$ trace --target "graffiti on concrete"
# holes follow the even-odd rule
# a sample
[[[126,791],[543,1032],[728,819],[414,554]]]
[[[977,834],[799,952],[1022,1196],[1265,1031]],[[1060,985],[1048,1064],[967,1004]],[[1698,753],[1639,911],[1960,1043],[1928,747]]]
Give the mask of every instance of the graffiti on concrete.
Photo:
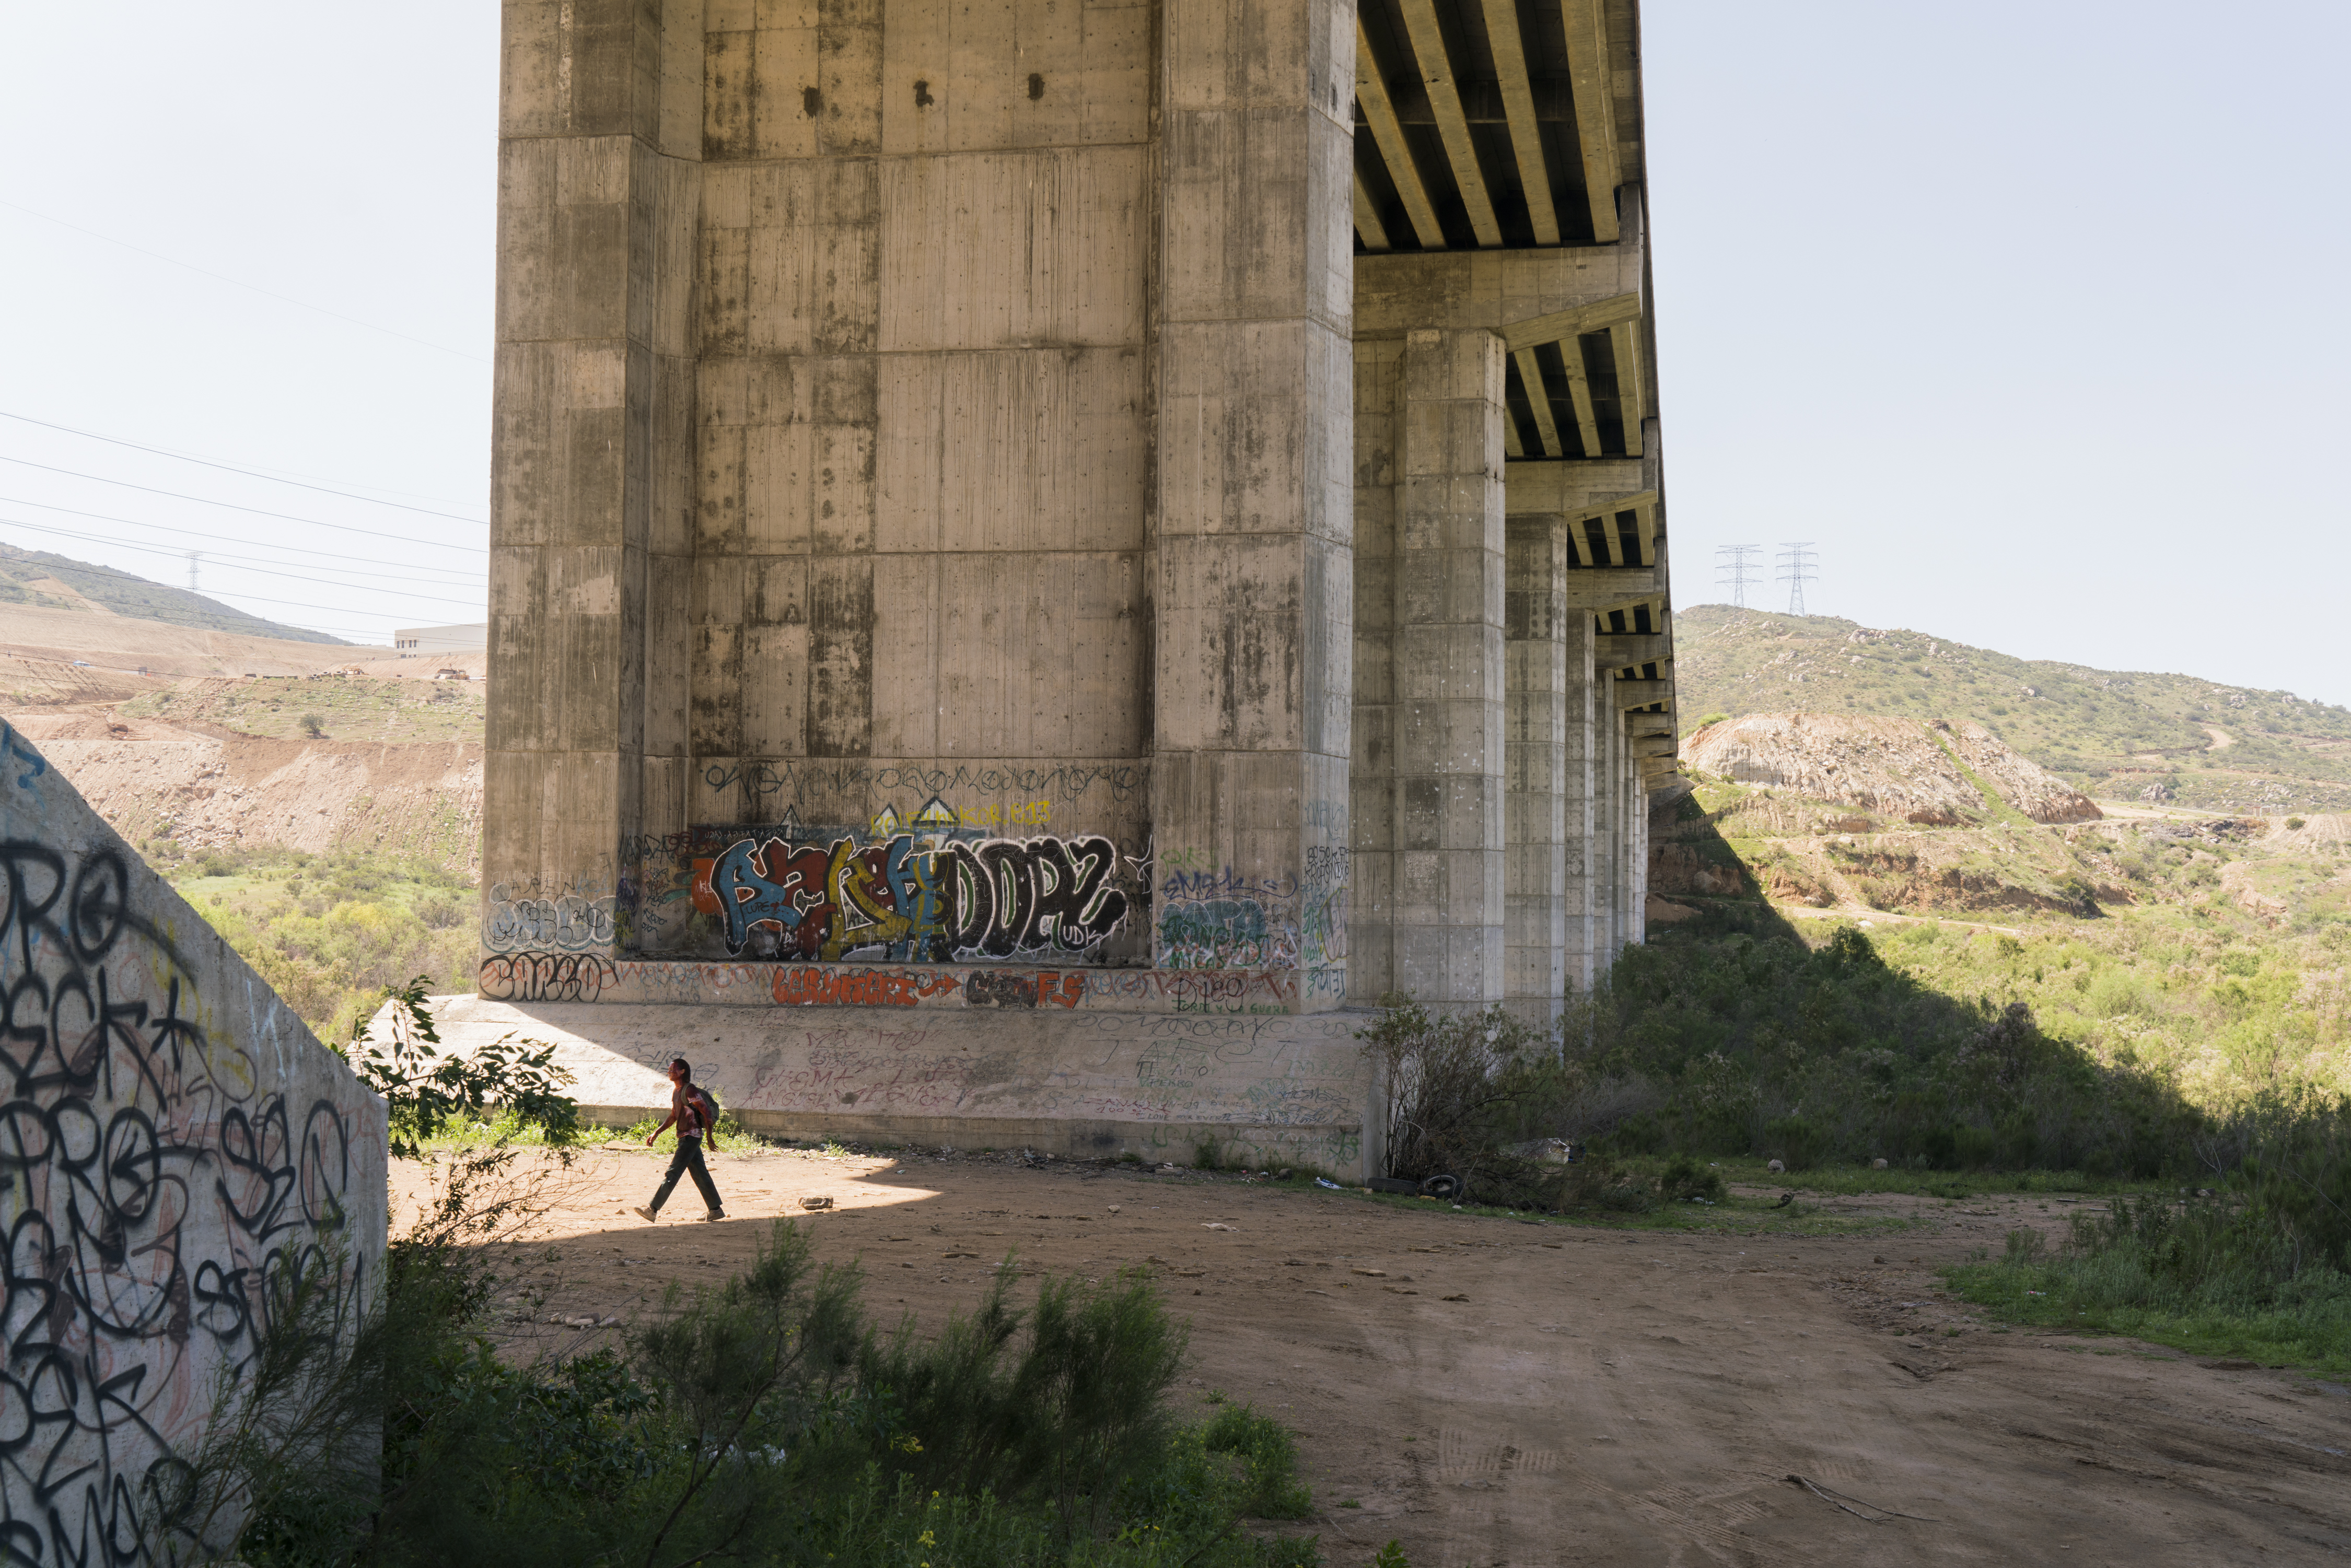
[[[828,846],[742,838],[714,857],[695,860],[693,895],[696,908],[722,917],[728,950],[739,953],[761,926],[777,933],[778,956],[831,962],[852,958],[935,962],[1091,952],[1122,925],[1128,911],[1128,896],[1113,883],[1118,855],[1107,838],[995,840],[923,844],[909,831],[862,847],[845,834]]]
[[[37,837],[0,841],[0,1063],[7,1095],[0,1109],[0,1315],[7,1347],[0,1370],[0,1559],[27,1564],[162,1563],[203,1554],[169,1508],[184,1453],[200,1438],[224,1374],[247,1359],[291,1277],[330,1277],[342,1322],[354,1327],[368,1287],[360,1243],[353,1215],[381,1200],[381,1113],[369,1125],[366,1095],[251,974],[206,973],[216,941],[178,939],[160,926],[140,885],[152,875],[111,841],[68,849]],[[304,1051],[323,1070],[298,1074]]]
[[[1295,1011],[1301,997],[1341,994],[1311,971],[1222,969],[1193,970],[1087,967],[1066,969],[979,966],[876,967],[759,961],[722,962],[676,959],[612,959],[595,955],[518,954],[486,956],[477,969],[477,991],[486,998],[511,1002],[705,1003],[807,1007],[1095,1009],[1210,1013],[1266,1014]]]
[[[495,884],[489,891],[483,925],[483,946],[495,953],[581,953],[611,950],[617,938],[618,896],[588,897],[569,894],[552,897],[515,897],[505,884]]]
[[[618,981],[616,961],[595,954],[547,953],[496,954],[483,960],[478,974],[478,994],[504,1001],[595,1001]]]
[[[1124,801],[1149,788],[1149,765],[1118,762],[1040,767],[1008,764],[957,765],[952,768],[784,759],[707,765],[701,777],[705,789],[719,794],[738,790],[752,802],[776,798],[835,800],[873,795],[914,794],[935,797],[947,793],[1076,799],[1097,788],[1106,789],[1113,801]]]
[[[1305,852],[1305,875],[1241,876],[1229,869],[1209,870],[1197,850],[1179,849],[1160,854],[1156,900],[1155,961],[1162,967],[1186,970],[1332,969],[1344,965],[1348,857],[1345,849],[1315,845]]]

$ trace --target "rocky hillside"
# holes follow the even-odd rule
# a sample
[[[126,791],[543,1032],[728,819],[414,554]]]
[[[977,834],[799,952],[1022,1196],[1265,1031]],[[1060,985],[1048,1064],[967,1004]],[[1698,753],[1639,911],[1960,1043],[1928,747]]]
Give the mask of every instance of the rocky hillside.
[[[1771,786],[1920,825],[1954,827],[1998,818],[2001,804],[2038,823],[2096,821],[2102,813],[2090,800],[2010,747],[1981,725],[1802,713],[1752,716],[1709,724],[1684,740],[1680,753],[1687,768],[1743,784]]]
[[[2100,799],[2269,815],[2351,810],[2351,710],[2299,698],[2288,692],[2240,687],[2181,674],[2106,671],[2058,662],[2030,661],[1911,631],[1874,629],[1833,617],[1801,617],[1699,605],[1675,615],[1676,675],[1683,722],[1693,727],[1708,716],[1795,712],[1975,724],[2074,788]]]
[[[0,544],[0,603],[96,613],[272,640],[345,646],[342,639],[255,616],[197,592],[160,584],[114,569],[93,565],[57,554]]]

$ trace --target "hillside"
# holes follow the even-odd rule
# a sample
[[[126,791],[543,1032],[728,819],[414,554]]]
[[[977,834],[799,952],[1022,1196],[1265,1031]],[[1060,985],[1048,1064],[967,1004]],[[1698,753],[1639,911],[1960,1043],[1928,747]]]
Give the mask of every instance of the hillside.
[[[2098,807],[1977,725],[1834,715],[1797,714],[1745,716],[1708,725],[1687,737],[1680,751],[1691,775],[1717,774],[1739,783],[1777,787],[1923,825],[1951,826],[2001,819],[2001,806],[2042,824],[2099,820]]]
[[[1690,766],[1694,792],[1658,799],[1652,816],[1650,940],[1670,952],[1800,936],[1820,944],[1843,922],[1864,932],[1888,964],[1933,993],[1995,1007],[2022,1001],[2050,1036],[2087,1049],[2102,1062],[2151,1068],[2207,1109],[2241,1104],[2256,1094],[2306,1084],[2331,1095],[2351,1092],[2351,816],[2211,817],[2161,808],[2120,808],[2105,820],[2043,825],[2008,810],[1987,785],[1978,810],[1951,826],[1857,812],[1851,800]],[[1824,757],[1808,768],[1814,784],[1830,772]]]
[[[78,561],[64,556],[0,544],[0,603],[81,612],[281,641],[344,645],[343,639],[254,616],[201,594],[153,582],[114,569]]]
[[[2059,662],[2026,660],[1907,630],[1872,630],[1851,621],[1706,605],[1675,614],[1677,699],[1686,731],[1708,716],[1794,711],[1976,723],[2085,793],[2108,800],[2150,801],[2223,813],[2351,810],[2351,711],[2276,691],[2234,686],[2183,674],[2108,671]]]

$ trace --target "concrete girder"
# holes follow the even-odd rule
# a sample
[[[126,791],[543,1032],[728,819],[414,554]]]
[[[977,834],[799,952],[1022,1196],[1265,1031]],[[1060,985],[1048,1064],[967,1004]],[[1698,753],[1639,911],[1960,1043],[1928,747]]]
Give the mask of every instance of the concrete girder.
[[[1546,456],[1564,456],[1564,450],[1536,352],[1532,348],[1515,350],[1513,357],[1530,400]]]
[[[1566,374],[1582,445],[1582,455],[1588,458],[1602,455],[1602,447],[1580,336],[1562,340],[1557,345]],[[1612,541],[1612,564],[1625,564],[1616,558]]]
[[[1502,235],[1457,88],[1453,68],[1445,47],[1433,0],[1400,0],[1402,13],[1441,139],[1479,245],[1491,249],[1502,245]]]
[[[1562,0],[1585,185],[1595,241],[1613,244],[1620,236],[1614,193],[1619,178],[1614,110],[1614,72],[1610,59],[1604,0]]]
[[[1622,668],[1671,658],[1671,638],[1661,633],[1608,633],[1598,637],[1594,662],[1608,668]]]
[[[1634,756],[1644,758],[1674,757],[1678,747],[1670,736],[1651,736],[1635,735],[1630,742]]]
[[[1628,456],[1642,456],[1644,448],[1643,426],[1646,411],[1646,394],[1639,351],[1640,333],[1638,322],[1619,322],[1610,328],[1613,352],[1616,368],[1625,454]]]
[[[1510,514],[1546,513],[1573,516],[1588,507],[1602,505],[1605,498],[1638,494],[1650,483],[1647,460],[1612,457],[1583,462],[1525,465],[1506,473],[1506,511]]]
[[[1641,319],[1646,305],[1639,292],[1627,292],[1519,321],[1498,329],[1510,349],[1559,342]]]
[[[1657,599],[1666,588],[1662,573],[1654,567],[1593,567],[1567,572],[1566,592],[1568,608],[1598,613],[1625,608]]]
[[[1499,77],[1512,145],[1536,245],[1548,246],[1560,245],[1561,236],[1534,106],[1531,85],[1514,0],[1481,0],[1490,48]]]
[[[1353,180],[1353,206],[1354,225],[1368,249],[1374,252],[1385,252],[1393,248],[1375,204],[1358,172]]]
[[[1670,680],[1619,679],[1610,684],[1615,706],[1621,709],[1636,708],[1671,700],[1673,684]]]
[[[1359,18],[1356,54],[1356,96],[1384,162],[1405,207],[1407,217],[1423,249],[1444,250],[1446,242],[1427,191],[1399,122],[1392,99],[1367,36]]]

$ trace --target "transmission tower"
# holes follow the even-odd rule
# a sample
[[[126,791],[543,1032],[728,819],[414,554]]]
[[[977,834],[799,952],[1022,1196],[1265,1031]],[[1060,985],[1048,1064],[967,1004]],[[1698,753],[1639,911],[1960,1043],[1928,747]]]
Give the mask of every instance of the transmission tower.
[[[1761,583],[1760,566],[1750,562],[1750,557],[1759,558],[1763,554],[1761,547],[1750,545],[1725,545],[1716,549],[1718,585],[1729,588],[1733,605],[1742,609],[1746,607],[1745,591],[1748,586]]]
[[[191,551],[187,552],[188,574],[188,590],[192,592],[198,592],[200,551]]]
[[[1803,616],[1806,612],[1802,586],[1808,581],[1817,581],[1817,555],[1810,540],[1783,544],[1776,558],[1778,562],[1777,580],[1788,583],[1790,591],[1788,614]]]

